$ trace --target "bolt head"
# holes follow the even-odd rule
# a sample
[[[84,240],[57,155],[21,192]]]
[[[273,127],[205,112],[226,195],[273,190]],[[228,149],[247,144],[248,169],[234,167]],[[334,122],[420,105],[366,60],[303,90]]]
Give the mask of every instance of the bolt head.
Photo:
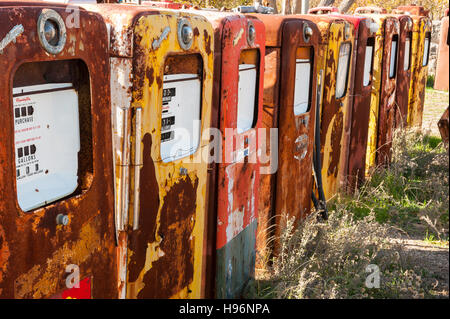
[[[64,226],[68,225],[69,221],[69,217],[66,215],[62,214],[58,214],[56,218],[56,221],[58,225],[62,225]]]

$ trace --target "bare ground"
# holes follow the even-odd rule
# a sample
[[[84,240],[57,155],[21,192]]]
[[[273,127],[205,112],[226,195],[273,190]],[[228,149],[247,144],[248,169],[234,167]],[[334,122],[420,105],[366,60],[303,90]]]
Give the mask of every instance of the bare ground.
[[[423,285],[427,290],[425,298],[449,298],[449,253],[448,240],[446,244],[441,242],[437,243],[431,243],[423,240],[423,238],[410,238],[409,236],[398,233],[389,239],[390,242],[401,244],[403,259],[406,264],[414,269],[417,273],[421,274]]]
[[[437,123],[446,109],[449,105],[449,92],[443,91],[439,91],[431,89],[426,89],[422,128],[425,130],[430,130],[432,135],[440,137],[439,129],[438,128]]]
[[[390,239],[394,242],[402,242],[404,255],[406,262],[418,270],[422,273],[422,278],[429,288],[428,297],[449,298],[449,252],[448,237],[443,241],[430,242],[424,240],[424,238],[417,235],[411,237],[403,234],[398,233],[398,235]],[[431,89],[426,89],[422,128],[426,131],[430,131],[431,135],[440,137],[437,123],[445,110],[449,105],[449,92],[439,91]]]

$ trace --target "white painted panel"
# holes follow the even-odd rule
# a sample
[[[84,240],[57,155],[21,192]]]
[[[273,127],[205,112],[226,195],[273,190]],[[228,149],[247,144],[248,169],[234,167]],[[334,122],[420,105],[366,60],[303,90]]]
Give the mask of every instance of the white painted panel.
[[[252,64],[240,64],[239,67],[238,99],[237,112],[237,131],[239,134],[244,132],[252,128],[254,120],[255,110],[256,85],[257,81],[257,74],[256,65]]]
[[[311,70],[311,64],[309,59],[297,59],[296,62],[295,85],[294,92],[294,115],[296,116],[304,113],[308,111],[309,101],[310,86]]]
[[[351,49],[351,43],[343,43],[340,47],[338,64],[336,80],[336,90],[335,95],[336,99],[342,98],[346,94],[348,75],[350,61]]]
[[[410,44],[411,40],[410,38],[406,38],[405,41],[405,49],[404,62],[403,67],[404,71],[408,70],[410,66],[410,51],[411,47]]]
[[[162,162],[170,162],[193,154],[199,148],[201,124],[200,126],[201,110],[201,82],[200,77],[196,74],[175,74],[164,76],[163,93],[162,117],[161,130],[161,146],[160,151]]]
[[[73,193],[77,187],[78,157],[80,146],[78,103],[77,92],[67,84],[48,84],[17,88],[12,91],[16,94],[26,92],[28,95],[14,96],[14,103],[15,153],[16,163],[17,195],[19,205],[23,211],[28,211],[57,200]],[[38,92],[55,89],[67,88],[58,91],[46,92]]]
[[[389,77],[392,78],[395,76],[396,65],[397,51],[397,40],[393,40],[391,44],[391,51],[390,62]]]
[[[365,57],[364,66],[363,85],[364,86],[365,86],[369,85],[370,81],[370,78],[372,70],[373,49],[375,47],[371,46],[366,46]]]
[[[423,57],[422,66],[426,66],[428,63],[428,59],[430,44],[430,38],[428,37],[425,38],[424,47],[424,52]]]

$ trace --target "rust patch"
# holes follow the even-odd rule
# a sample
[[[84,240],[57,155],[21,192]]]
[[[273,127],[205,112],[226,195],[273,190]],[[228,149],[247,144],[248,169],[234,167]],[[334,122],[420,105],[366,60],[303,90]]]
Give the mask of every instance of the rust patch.
[[[330,162],[327,173],[329,176],[333,175],[337,178],[338,170],[338,166],[340,157],[341,147],[341,138],[343,130],[343,112],[338,112],[334,121],[331,136],[331,145]]]
[[[200,34],[198,28],[199,27],[195,27],[193,31],[194,37],[198,37]]]
[[[211,46],[211,37],[208,33],[206,29],[204,31],[205,46],[205,50],[208,55],[210,55],[212,53]]]
[[[19,20],[26,30],[14,45],[9,45],[0,56],[0,74],[3,83],[0,87],[0,108],[3,115],[0,119],[0,136],[4,137],[0,149],[0,193],[2,197],[0,207],[0,298],[41,298],[50,297],[65,288],[65,268],[69,263],[80,266],[80,277],[93,276],[92,297],[97,298],[117,298],[113,207],[114,203],[110,110],[108,38],[106,26],[100,16],[80,10],[81,28],[67,28],[67,39],[76,39],[78,45],[68,44],[56,58],[43,51],[36,35],[36,20],[45,4],[29,2],[25,8],[22,4],[9,3],[10,7],[0,6],[0,19],[3,29],[10,30]],[[13,137],[13,117],[11,95],[11,86],[56,83],[68,80],[73,83],[79,94],[80,143],[78,188],[72,195],[25,214],[20,209],[15,198],[16,182]],[[70,220],[67,226],[56,226],[56,215],[59,213],[68,215]],[[65,20],[70,12],[63,10],[67,6],[52,4],[52,8]],[[96,38],[94,42],[85,40]],[[15,74],[20,65],[20,72]]]
[[[149,86],[150,84],[151,86],[154,81],[154,69],[150,67],[148,67],[146,71],[146,76],[149,82]]]
[[[189,176],[176,182],[164,198],[164,203],[161,210],[160,221],[160,227],[157,234],[161,237],[160,249],[164,255],[153,263],[151,268],[144,276],[143,281],[145,284],[144,288],[138,294],[137,298],[169,298],[175,294],[191,284],[193,280],[194,268],[194,240],[192,236],[192,232],[195,224],[196,197],[198,184],[198,178],[193,181]]]
[[[143,143],[144,147],[143,152],[144,155],[143,166],[140,171],[140,178],[143,183],[141,184],[140,199],[140,225],[146,225],[131,233],[129,243],[129,248],[133,253],[130,258],[129,266],[129,281],[132,282],[136,281],[145,264],[147,244],[155,241],[156,227],[158,211],[160,201],[155,171],[155,166],[151,156],[152,138],[150,133],[144,134]]]
[[[449,109],[448,107],[440,119],[438,123],[440,134],[444,143],[444,144],[448,146],[449,142]],[[1,248],[1,244],[0,242],[0,246]]]
[[[135,43],[134,47],[135,47],[133,63],[133,70],[134,74],[133,81],[133,86],[140,89],[134,90],[133,96],[134,100],[141,100],[143,96],[143,92],[142,88],[144,87],[145,74],[146,70],[141,66],[145,65],[146,57],[146,52],[140,44],[143,38],[138,34],[136,33],[134,43]]]
[[[10,254],[8,244],[6,241],[4,229],[0,223],[0,281],[1,283],[3,279],[3,275],[6,271],[8,266],[7,260],[8,261]],[[2,288],[0,288],[0,295],[2,292]]]
[[[164,75],[173,74],[181,74],[185,73],[192,74],[203,74],[203,64],[201,56],[198,54],[190,54],[188,55],[176,55],[168,56],[165,62]]]

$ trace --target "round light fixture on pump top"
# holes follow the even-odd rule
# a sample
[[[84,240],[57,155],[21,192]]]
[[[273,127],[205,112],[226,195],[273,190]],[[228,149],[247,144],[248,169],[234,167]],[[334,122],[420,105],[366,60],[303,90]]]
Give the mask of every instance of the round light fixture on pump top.
[[[379,27],[378,23],[376,22],[375,21],[375,20],[368,18],[366,21],[366,25],[370,30],[371,33],[376,33],[378,31]]]
[[[407,26],[410,30],[413,26],[413,22],[411,18],[408,18]]]
[[[313,30],[306,22],[303,26],[303,37],[305,42],[309,42],[309,41],[313,34]]]
[[[66,41],[66,28],[63,20],[61,16],[55,11],[51,9],[43,9],[38,19],[37,24],[37,33],[41,44],[44,49],[49,53],[55,55],[60,53],[64,48]]]
[[[178,41],[180,45],[181,48],[185,50],[189,50],[191,47],[193,42],[194,36],[193,30],[188,20],[184,18],[183,18],[179,20],[178,25],[178,31],[177,33],[178,37]]]
[[[248,44],[252,46],[253,45],[256,38],[256,30],[252,21],[248,21],[248,25],[247,38]]]

